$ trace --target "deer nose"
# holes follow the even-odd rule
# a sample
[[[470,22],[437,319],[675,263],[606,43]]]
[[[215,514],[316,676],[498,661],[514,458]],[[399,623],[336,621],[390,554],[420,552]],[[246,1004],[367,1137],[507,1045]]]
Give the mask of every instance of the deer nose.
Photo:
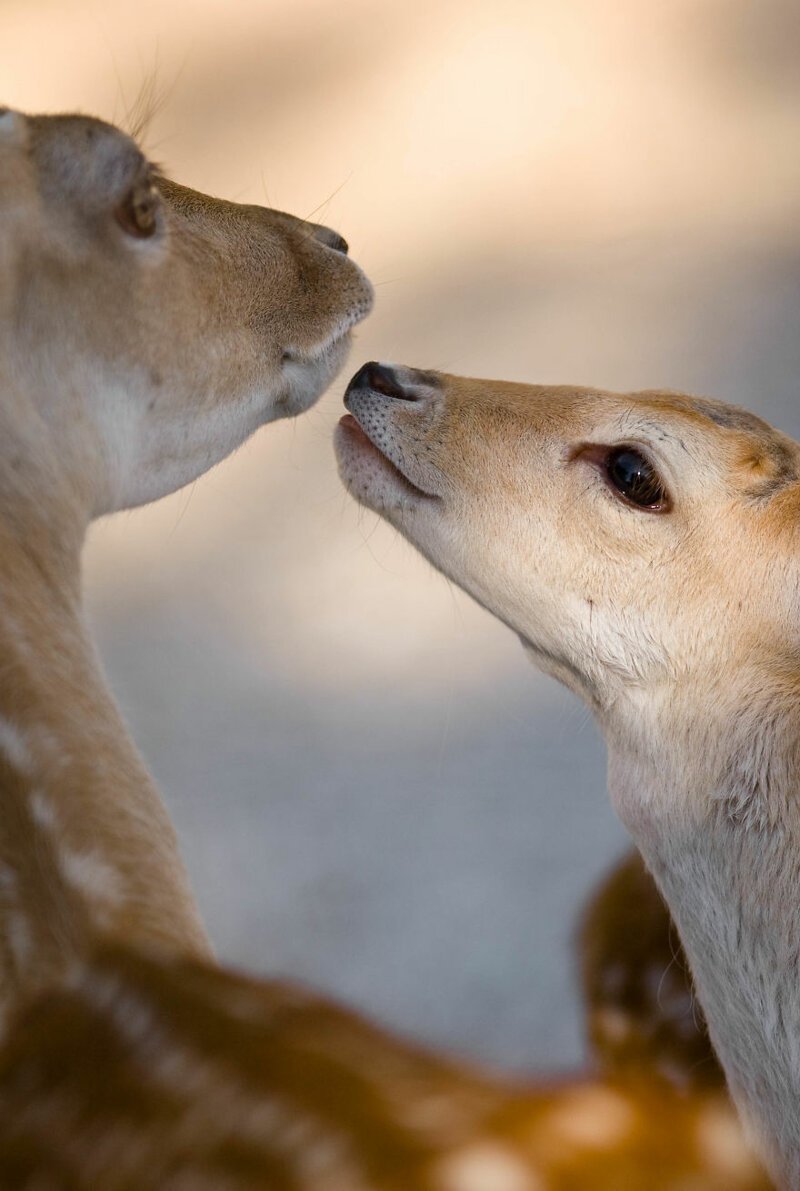
[[[364,365],[353,377],[348,386],[345,399],[353,393],[367,391],[374,394],[380,394],[393,400],[408,402],[421,402],[431,397],[431,389],[440,389],[440,382],[434,375],[411,368],[384,364],[372,361]]]
[[[337,252],[347,256],[349,251],[349,246],[347,242],[340,234],[333,230],[322,225],[317,225],[314,230],[315,237],[318,241]]]

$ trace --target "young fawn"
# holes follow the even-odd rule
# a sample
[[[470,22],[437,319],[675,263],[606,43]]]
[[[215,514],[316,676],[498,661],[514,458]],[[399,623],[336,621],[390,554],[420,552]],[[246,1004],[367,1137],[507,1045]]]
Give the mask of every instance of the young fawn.
[[[476,380],[372,364],[352,380],[337,441],[341,474],[353,496],[388,519],[437,566],[516,632],[535,663],[587,700],[608,740],[610,794],[673,913],[731,1092],[782,1187],[800,1187],[800,815],[794,794],[800,767],[800,692],[798,616],[800,497],[800,447],[755,416],[720,403],[660,392],[620,395],[588,389],[533,386]]]
[[[277,212],[208,198],[162,177],[130,138],[106,123],[79,116],[31,117],[0,108],[0,664],[0,798],[0,1016],[21,997],[62,977],[98,933],[200,956],[210,953],[168,817],[110,695],[83,622],[79,554],[91,518],[154,499],[198,477],[266,422],[303,411],[318,397],[345,360],[350,330],[371,309],[372,289],[336,233]]]

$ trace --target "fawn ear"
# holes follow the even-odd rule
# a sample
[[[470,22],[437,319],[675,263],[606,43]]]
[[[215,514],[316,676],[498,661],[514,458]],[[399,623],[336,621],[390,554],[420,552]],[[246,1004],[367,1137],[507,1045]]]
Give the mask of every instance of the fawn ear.
[[[759,537],[761,544],[769,548],[769,554],[764,556],[772,559],[775,565],[784,568],[784,579],[777,585],[775,612],[782,611],[786,623],[791,626],[793,638],[797,639],[800,628],[800,603],[796,597],[800,587],[800,451],[794,463],[795,474],[790,473],[788,467],[786,476],[777,478],[772,487],[761,495]]]

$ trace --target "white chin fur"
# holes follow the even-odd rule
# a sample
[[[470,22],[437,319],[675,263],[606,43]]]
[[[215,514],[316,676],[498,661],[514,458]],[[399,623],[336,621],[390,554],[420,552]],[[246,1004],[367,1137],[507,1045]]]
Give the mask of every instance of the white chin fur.
[[[310,360],[299,360],[287,362],[283,369],[286,397],[276,407],[269,420],[285,416],[294,416],[305,411],[312,406],[332,382],[345,363],[350,350],[350,335],[345,335],[328,347],[317,357]]]

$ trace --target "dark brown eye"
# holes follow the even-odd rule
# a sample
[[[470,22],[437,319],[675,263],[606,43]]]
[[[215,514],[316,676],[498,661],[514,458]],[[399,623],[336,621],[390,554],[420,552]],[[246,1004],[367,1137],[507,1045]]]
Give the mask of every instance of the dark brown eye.
[[[115,210],[115,218],[124,231],[135,238],[143,239],[151,237],[157,229],[157,220],[156,216],[159,202],[159,194],[151,178],[147,177],[137,183]]]
[[[610,450],[606,456],[605,469],[608,481],[627,501],[639,507],[654,511],[664,511],[670,504],[663,482],[654,467],[642,454],[632,447],[617,447]]]

